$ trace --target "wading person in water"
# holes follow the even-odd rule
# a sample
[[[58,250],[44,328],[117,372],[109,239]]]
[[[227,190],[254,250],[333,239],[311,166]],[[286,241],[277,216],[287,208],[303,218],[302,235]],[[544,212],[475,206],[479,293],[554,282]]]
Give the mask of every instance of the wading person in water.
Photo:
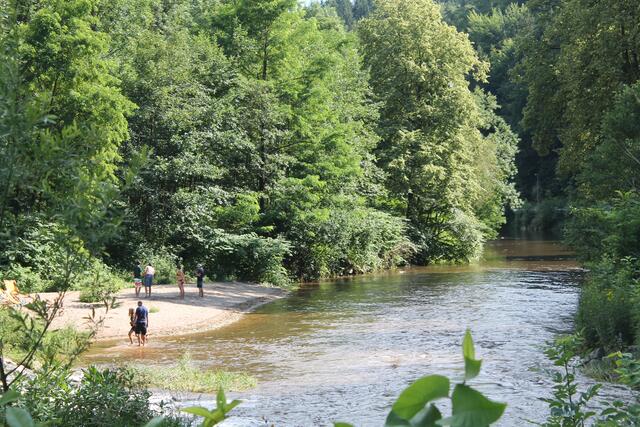
[[[182,265],[178,265],[176,274],[177,284],[179,288],[180,295],[180,299],[184,299],[185,294],[184,290],[184,286],[186,281],[185,276]]]
[[[150,263],[148,263],[144,271],[144,277],[143,282],[145,289],[145,296],[150,298],[151,294],[151,289],[155,272],[155,270]]]
[[[130,344],[133,344],[132,335],[135,331],[135,321],[134,323],[135,317],[135,312],[133,308],[129,308],[129,322],[131,327],[128,334],[128,337],[130,341]]]
[[[149,314],[147,308],[143,306],[142,301],[138,301],[138,306],[135,312],[134,318],[135,330],[136,335],[138,339],[138,346],[144,346],[146,343],[146,337],[148,329],[149,321]]]
[[[139,296],[142,285],[142,269],[138,260],[133,270],[133,277],[135,289],[135,294],[137,298]]]
[[[202,266],[202,265],[199,264],[196,269],[197,287],[199,292],[199,296],[202,297],[204,296],[203,291],[203,282],[205,274],[205,272]]]

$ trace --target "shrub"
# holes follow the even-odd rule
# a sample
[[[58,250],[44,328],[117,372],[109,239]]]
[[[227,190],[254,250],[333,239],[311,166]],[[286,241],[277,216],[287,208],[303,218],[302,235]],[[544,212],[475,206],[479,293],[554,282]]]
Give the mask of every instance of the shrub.
[[[13,280],[15,279],[21,292],[27,293],[44,292],[54,288],[54,281],[43,278],[41,274],[30,267],[21,266],[17,264],[13,264],[9,267],[8,271],[2,274],[4,279]]]
[[[28,336],[22,332],[20,326],[21,326],[20,321],[10,315],[10,308],[4,306],[0,306],[0,337],[2,337],[3,350],[4,354],[15,359],[19,359],[19,356],[24,355],[29,349],[29,345],[30,341]]]
[[[0,236],[0,264],[13,275],[20,275],[33,281],[38,290],[48,290],[56,285],[55,279],[61,276],[64,263],[63,255],[65,251],[59,240],[62,228],[58,224],[47,222],[36,216],[23,216],[15,225],[14,234],[6,240]],[[47,281],[46,287],[42,287],[42,281]],[[18,277],[9,277],[13,279]]]
[[[260,237],[255,234],[231,235],[223,232],[213,241],[205,263],[207,268],[207,274],[211,277],[221,280],[233,279],[256,282],[280,286],[286,286],[291,283],[283,264],[283,259],[289,251],[289,244],[285,240]]]
[[[80,301],[90,303],[103,301],[124,287],[125,283],[119,275],[115,273],[112,269],[101,262],[97,260],[93,260],[89,269],[86,274],[82,275],[78,282],[74,284],[74,289],[80,289]]]
[[[606,257],[600,262],[591,265],[591,271],[582,289],[577,320],[579,329],[583,330],[585,339],[590,346],[602,347],[610,351],[617,350],[624,346],[640,342],[640,312],[638,308],[638,281],[640,277],[640,264],[634,259],[627,258],[616,262]]]
[[[43,345],[38,354],[39,358],[45,362],[62,363],[70,363],[74,360],[84,351],[89,348],[90,340],[90,333],[87,331],[82,331],[70,326],[54,330],[50,329],[43,339]]]
[[[175,282],[176,268],[178,261],[178,257],[164,248],[153,252],[147,252],[143,251],[139,252],[138,258],[141,262],[142,269],[149,263],[154,267],[155,271],[154,282],[158,284],[169,284]]]
[[[414,248],[405,235],[405,225],[403,221],[388,214],[367,207],[359,207],[352,209],[337,208],[308,217],[303,221],[294,223],[289,232],[295,245],[292,255],[287,259],[287,263],[297,276],[310,279],[328,276],[364,273],[394,267],[405,263],[412,253]]]
[[[366,272],[395,266],[403,263],[413,251],[413,246],[406,237],[405,224],[403,220],[372,208],[362,205],[361,201],[342,196],[326,194],[325,184],[316,177],[311,176],[304,179],[289,179],[282,181],[272,195],[269,210],[266,215],[268,223],[278,224],[277,231],[291,243],[291,250],[285,260],[285,264],[291,273],[302,279],[314,279],[322,277]]]
[[[414,226],[410,227],[409,232],[418,249],[416,254],[413,258],[416,263],[423,265],[431,261],[465,262],[477,259],[481,255],[485,238],[485,233],[489,230],[481,221],[459,209],[454,209],[448,220],[442,223],[438,231],[434,233],[434,228],[419,229]]]
[[[64,370],[49,371],[24,382],[22,386],[23,394],[19,402],[21,406],[28,410],[35,420],[51,422],[56,425],[82,426],[89,425],[98,427],[117,426],[140,426],[157,415],[149,407],[149,393],[137,379],[133,371],[124,368],[101,370],[95,367],[90,367],[84,370],[83,378],[77,387],[69,386],[68,372]]]
[[[638,288],[640,264],[640,195],[635,192],[617,194],[610,204],[603,203],[599,205],[573,208],[571,220],[567,229],[567,241],[575,248],[591,270],[582,291],[578,316],[578,325],[585,329],[585,336],[588,346],[600,346],[610,350],[616,350],[625,345],[640,343],[640,316]]]
[[[591,261],[607,256],[613,259],[617,259],[628,256],[640,257],[640,194],[633,192],[627,193],[618,193],[611,203],[603,203],[593,206],[577,206],[572,208],[570,221],[567,227],[566,239],[571,246],[575,248],[584,260]]]
[[[94,262],[84,242],[79,237],[73,237],[69,229],[58,224],[46,221],[41,218],[28,216],[21,218],[16,227],[15,234],[5,241],[0,235],[0,264],[7,273],[3,275],[10,279],[22,280],[19,286],[27,292],[68,290],[69,280],[81,277],[85,270],[90,269]]]

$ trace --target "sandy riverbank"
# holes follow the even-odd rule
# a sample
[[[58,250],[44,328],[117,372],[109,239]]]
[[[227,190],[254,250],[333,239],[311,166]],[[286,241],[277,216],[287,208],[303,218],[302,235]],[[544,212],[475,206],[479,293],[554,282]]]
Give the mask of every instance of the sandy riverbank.
[[[97,340],[107,340],[119,338],[126,338],[130,327],[128,321],[128,308],[135,308],[139,299],[150,309],[149,322],[149,334],[154,337],[177,335],[204,331],[219,328],[238,320],[243,314],[252,310],[263,304],[285,296],[287,292],[278,288],[269,288],[257,285],[237,282],[223,283],[205,283],[205,298],[198,297],[196,285],[185,285],[185,300],[180,300],[177,285],[154,285],[151,298],[135,298],[134,288],[128,288],[116,294],[116,307],[108,311],[104,323],[97,336]],[[92,304],[79,302],[79,292],[75,291],[66,293],[63,313],[55,321],[52,327],[57,328],[71,325],[77,328],[86,327],[86,318],[91,312]],[[95,304],[97,315],[104,316],[104,308]],[[52,298],[57,294],[41,294],[45,298]],[[143,289],[140,295],[145,295]]]

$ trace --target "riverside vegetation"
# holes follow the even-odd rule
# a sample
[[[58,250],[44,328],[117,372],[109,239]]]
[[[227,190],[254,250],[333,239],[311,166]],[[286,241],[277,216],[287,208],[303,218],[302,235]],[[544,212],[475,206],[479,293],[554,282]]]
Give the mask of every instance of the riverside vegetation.
[[[286,286],[293,279],[310,279],[389,268],[408,262],[465,261],[479,257],[484,239],[494,236],[505,220],[504,205],[519,202],[512,183],[517,137],[498,115],[495,97],[478,87],[470,88],[468,78],[484,82],[489,64],[480,59],[468,38],[441,19],[439,7],[431,1],[384,1],[350,32],[329,5],[298,6],[294,0],[225,1],[89,0],[24,2],[3,0],[0,33],[0,118],[2,167],[0,171],[0,269],[4,277],[17,279],[26,292],[64,289],[65,263],[70,251],[86,251],[85,261],[71,267],[82,272],[71,286],[82,289],[113,286],[138,258],[156,264],[160,281],[172,281],[176,262],[183,262],[189,271],[202,262],[211,278],[246,280]]]
[[[580,301],[577,326],[584,333],[582,347],[620,353],[614,376],[636,387],[639,330],[640,198],[637,187],[640,160],[640,4],[634,0],[603,1],[575,0],[443,0],[439,5],[429,0],[330,0],[299,5],[294,0],[39,0],[0,0],[0,243],[0,270],[4,279],[17,279],[24,291],[59,291],[53,304],[37,300],[31,307],[36,320],[0,308],[0,315],[23,325],[24,334],[10,334],[4,321],[0,352],[15,351],[19,360],[49,376],[52,364],[65,366],[89,344],[92,334],[48,330],[69,289],[83,289],[86,301],[104,300],[105,310],[134,258],[155,263],[161,281],[172,281],[176,261],[191,267],[202,261],[212,278],[246,280],[286,286],[295,280],[366,272],[402,264],[473,260],[480,254],[484,239],[493,237],[505,220],[505,207],[511,205],[520,224],[537,229],[561,228],[589,271]],[[573,381],[568,370],[555,398],[570,400]],[[581,425],[585,420],[569,416],[557,425]],[[108,381],[129,388],[124,379],[105,374]],[[97,314],[89,320],[94,331],[101,319]],[[6,393],[11,382],[3,373],[2,386]]]

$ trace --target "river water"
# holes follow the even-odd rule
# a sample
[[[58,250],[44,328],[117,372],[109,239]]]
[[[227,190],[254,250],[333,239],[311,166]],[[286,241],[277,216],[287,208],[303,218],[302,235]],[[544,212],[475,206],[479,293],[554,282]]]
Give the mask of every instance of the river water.
[[[550,363],[543,354],[544,347],[556,334],[571,331],[576,309],[581,273],[565,248],[551,241],[501,240],[489,243],[485,261],[473,266],[412,268],[386,274],[363,276],[306,286],[288,297],[266,305],[236,323],[222,329],[201,334],[154,340],[152,346],[135,355],[152,363],[172,363],[187,350],[196,362],[207,368],[220,368],[250,373],[258,379],[258,388],[229,396],[244,400],[224,426],[324,426],[336,421],[347,421],[359,426],[382,426],[390,406],[403,388],[421,376],[436,373],[460,380],[463,370],[460,344],[466,327],[471,329],[476,345],[476,355],[484,360],[481,375],[471,383],[494,400],[508,402],[508,408],[499,426],[524,426],[527,420],[543,421],[548,411],[545,403],[537,399],[551,394]],[[93,351],[89,361],[130,361],[131,353],[102,347]],[[604,390],[615,395],[616,390]]]

